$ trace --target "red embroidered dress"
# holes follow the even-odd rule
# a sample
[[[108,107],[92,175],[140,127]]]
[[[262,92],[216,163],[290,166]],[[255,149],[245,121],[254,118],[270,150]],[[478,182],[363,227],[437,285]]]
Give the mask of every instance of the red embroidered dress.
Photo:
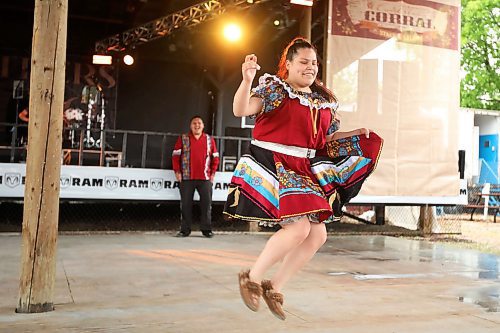
[[[312,158],[292,156],[251,145],[249,154],[243,155],[238,164],[233,175],[224,212],[229,217],[242,219],[263,221],[267,224],[281,223],[295,217],[307,215],[312,222],[326,221],[332,214],[332,205],[337,197],[336,193],[340,185],[347,183],[353,174],[361,170],[364,176],[358,179],[363,180],[375,167],[362,169],[372,162],[377,162],[359,155],[347,165],[338,165],[332,162],[325,147],[327,135],[334,133],[339,127],[334,115],[337,106],[336,102],[331,103],[317,92],[305,93],[297,91],[276,76],[266,74],[259,79],[259,85],[251,91],[253,96],[263,99],[263,110],[257,115],[253,135],[256,140],[318,150],[317,155],[325,155]],[[343,147],[351,147],[351,140],[347,140]],[[329,144],[330,153],[336,150]],[[340,175],[343,169],[343,178],[339,184]],[[340,207],[336,215],[341,216]],[[345,173],[346,168],[352,172]],[[360,140],[356,135],[355,140]]]

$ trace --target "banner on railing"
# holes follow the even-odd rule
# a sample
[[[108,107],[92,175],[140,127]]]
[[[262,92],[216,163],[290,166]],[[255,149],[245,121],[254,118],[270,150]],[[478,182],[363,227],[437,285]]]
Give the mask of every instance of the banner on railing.
[[[109,200],[176,201],[180,200],[179,183],[175,179],[174,170],[154,169],[79,166],[61,166],[60,190],[60,198],[72,200]],[[463,204],[467,203],[466,181],[462,179],[460,195],[454,196],[429,197],[421,196],[381,196],[359,195],[351,200],[352,204],[406,204],[412,205],[431,204],[441,205],[452,204]],[[22,199],[24,195],[25,173],[25,164],[17,163],[0,163],[0,198],[15,198]],[[213,202],[222,202],[226,200],[229,185],[233,172],[217,172],[213,186]],[[195,200],[199,200],[198,194],[195,194]]]
[[[118,200],[180,200],[179,183],[175,178],[173,170],[124,168],[114,168],[83,166],[61,166],[60,191],[60,197],[64,199],[79,199]],[[25,164],[0,163],[0,197],[17,198],[24,198],[25,171]],[[215,177],[213,188],[213,201],[226,201],[227,191],[233,172],[218,172]],[[195,200],[200,199],[196,193]]]

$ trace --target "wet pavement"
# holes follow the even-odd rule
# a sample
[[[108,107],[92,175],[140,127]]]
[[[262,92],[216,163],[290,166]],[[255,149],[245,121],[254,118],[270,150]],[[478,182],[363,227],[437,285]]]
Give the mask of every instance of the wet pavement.
[[[15,234],[0,234],[0,332],[350,332],[354,333],[365,332],[500,332],[500,257],[439,243],[384,236],[332,236],[314,258],[284,289],[287,320],[283,322],[272,316],[263,301],[259,312],[253,313],[244,306],[239,297],[236,275],[239,270],[252,264],[270,234],[224,233],[208,239],[195,232],[189,238],[176,238],[168,233],[139,233],[64,235],[59,236],[55,299],[56,311],[38,314],[16,314],[20,259],[20,236]]]

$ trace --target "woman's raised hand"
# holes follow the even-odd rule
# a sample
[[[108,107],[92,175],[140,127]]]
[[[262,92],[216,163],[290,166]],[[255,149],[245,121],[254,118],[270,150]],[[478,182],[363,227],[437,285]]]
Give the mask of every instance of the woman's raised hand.
[[[242,72],[243,80],[247,81],[252,82],[255,77],[257,69],[258,70],[260,70],[260,66],[257,63],[257,56],[254,55],[256,54],[250,54],[245,57],[245,61],[242,65]]]

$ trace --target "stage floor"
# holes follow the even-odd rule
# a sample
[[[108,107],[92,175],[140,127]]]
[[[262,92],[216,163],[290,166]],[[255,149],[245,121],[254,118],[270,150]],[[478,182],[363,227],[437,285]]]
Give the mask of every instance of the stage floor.
[[[250,266],[269,237],[270,233],[217,233],[213,239],[203,238],[198,231],[187,238],[175,238],[172,233],[145,232],[121,233],[66,234],[59,236],[55,293],[55,311],[41,314],[14,314],[18,299],[21,240],[20,234],[0,234],[0,332],[265,332],[340,332],[344,333],[431,332],[500,332],[500,257],[444,244],[384,236],[332,236],[309,264],[284,289],[287,320],[283,322],[273,317],[263,301],[259,312],[253,313],[243,305],[238,292],[237,273],[241,268]]]

